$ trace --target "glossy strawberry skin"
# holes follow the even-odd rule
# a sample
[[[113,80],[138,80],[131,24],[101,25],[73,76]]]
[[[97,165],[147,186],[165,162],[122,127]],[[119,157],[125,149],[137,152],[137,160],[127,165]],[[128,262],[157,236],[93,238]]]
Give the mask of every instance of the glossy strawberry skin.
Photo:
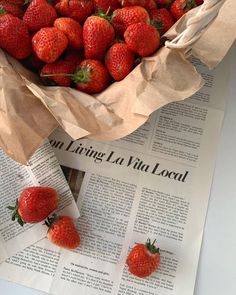
[[[85,57],[88,59],[94,59],[103,60],[106,51],[108,47],[113,41],[115,37],[115,33],[114,29],[110,23],[105,19],[101,17],[97,16],[89,16],[91,17],[87,18],[84,24],[83,29],[83,35],[84,45]]]
[[[89,16],[93,13],[94,9],[94,7],[93,0],[69,0],[71,1],[66,0],[62,0],[56,4],[55,7],[59,15],[64,16],[70,17],[78,21],[82,24],[86,19]]]
[[[175,0],[172,4],[170,8],[170,11],[174,18],[176,20],[180,19],[183,15],[193,8],[196,7],[196,3],[195,0]]]
[[[159,253],[153,254],[150,252],[144,244],[137,244],[131,251],[129,254],[126,262],[129,268],[129,271],[134,275],[138,277],[143,278],[148,276],[152,274],[158,267],[160,263],[160,255]]]
[[[82,27],[79,22],[78,22],[71,18],[65,17],[60,17],[62,18],[57,18],[54,23],[54,27],[55,27],[60,30],[67,36],[69,43],[69,48],[79,50],[83,48],[83,31]]]
[[[102,9],[105,14],[108,10],[109,8],[109,13],[110,13],[119,8],[119,5],[117,0],[94,0],[94,4],[95,12],[99,12],[98,11],[100,7]]]
[[[147,11],[142,7],[138,6],[129,6],[131,7],[126,7],[119,9],[115,10],[113,14],[112,21],[113,25],[115,29],[118,34],[123,35],[128,26],[134,23],[141,22],[148,23],[149,21],[149,15]]]
[[[76,64],[73,62],[72,61],[58,60],[53,63],[44,65],[44,66],[41,71],[40,76],[43,77],[47,77],[52,80],[59,86],[68,87],[70,86],[72,82],[71,78],[65,75],[66,76],[61,76],[64,74],[73,74],[76,68]],[[59,76],[55,75],[57,74],[61,74]]]
[[[108,71],[104,65],[99,61],[97,60],[87,59],[81,62],[77,73],[78,77],[82,76],[80,75],[81,71],[83,71],[83,77],[85,76],[86,77],[83,81],[79,81],[79,78],[78,80],[75,73],[75,76],[74,81],[76,84],[76,88],[86,93],[92,94],[101,92],[103,90],[108,86],[110,78],[108,72]]]
[[[80,63],[85,59],[84,55],[82,51],[73,51],[70,50],[65,53],[65,55],[64,60],[73,62],[73,63],[76,67],[79,66]]]
[[[152,54],[159,48],[160,42],[160,35],[157,29],[152,25],[144,23],[136,23],[131,25],[127,28],[127,29],[124,34],[124,38],[128,48],[132,51],[138,54],[143,57],[148,56]]]
[[[47,1],[48,0],[33,0],[28,7],[24,15],[23,20],[27,25],[30,32],[31,31],[36,31],[42,28],[51,26],[56,18],[57,18],[57,14],[56,11],[53,6],[50,5]]]
[[[28,29],[24,22],[20,19],[11,15],[11,14],[7,13],[3,15],[0,15],[0,48],[4,49],[10,54],[17,59],[23,59],[28,57],[31,53],[31,48],[32,50]]]
[[[47,234],[47,238],[54,244],[60,247],[68,249],[73,249],[77,248],[80,244],[80,236],[76,229],[76,228],[72,219],[68,216],[59,216],[50,226]]]
[[[21,194],[18,200],[18,212],[25,223],[35,223],[40,222],[47,218],[57,207],[59,198],[58,194],[53,188],[47,187],[29,187],[24,190]]]
[[[134,6],[139,6],[143,7],[148,10],[148,9],[152,9],[157,7],[155,1],[153,0],[118,0],[121,6],[122,5],[123,7]]]
[[[108,51],[106,55],[105,62],[107,68],[110,74],[113,78],[114,80],[119,81],[125,78],[132,70],[134,66],[134,54],[128,49],[126,44],[124,43],[117,43],[113,45],[112,45]]]
[[[21,6],[17,4],[11,3],[10,3],[7,1],[0,1],[0,7],[1,5],[4,9],[5,10],[10,13],[14,16],[19,17],[17,18],[22,18],[24,14],[24,12]]]
[[[44,28],[40,29],[37,33],[36,32],[32,39],[32,43],[34,51],[39,58],[46,63],[52,63],[56,61],[64,51],[67,47],[68,43],[68,40],[64,33],[57,29],[58,28],[51,27],[53,28]]]
[[[173,25],[174,24],[174,20],[172,16],[169,11],[165,8],[160,8],[162,9],[154,9],[149,12],[151,20],[154,20],[161,24],[161,28],[159,30],[161,34],[163,34],[169,30]]]

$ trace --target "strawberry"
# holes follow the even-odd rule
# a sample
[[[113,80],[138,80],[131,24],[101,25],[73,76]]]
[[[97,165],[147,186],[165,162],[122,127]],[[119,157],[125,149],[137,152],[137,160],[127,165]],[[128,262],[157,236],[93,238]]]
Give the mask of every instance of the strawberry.
[[[146,9],[150,9],[155,8],[157,7],[155,1],[153,0],[118,0],[118,1],[123,7],[132,6],[140,6],[145,8]]]
[[[43,28],[41,29],[33,36],[32,41],[33,49],[37,56],[43,61],[47,63],[51,63],[55,62],[64,51],[67,47],[68,43],[68,40],[64,33],[56,28],[52,27],[53,28]]]
[[[1,7],[6,11],[10,13],[14,16],[21,18],[23,17],[24,13],[24,12],[21,6],[17,4],[10,3],[7,1],[3,1],[1,0],[0,3],[0,7]]]
[[[204,0],[195,0],[197,6],[202,5],[204,2]]]
[[[158,24],[160,27],[159,32],[160,30],[161,35],[168,31],[172,26],[173,26],[174,22],[173,18],[169,11],[165,8],[160,8],[162,9],[153,9],[149,12],[151,20],[154,20],[159,23]]]
[[[54,244],[60,247],[68,249],[73,249],[77,248],[80,244],[80,236],[76,229],[75,225],[71,217],[67,216],[58,216],[54,215],[53,217],[49,218],[45,222],[45,223],[49,228],[47,234],[47,238]]]
[[[70,17],[82,23],[86,20],[86,18],[92,14],[94,10],[94,7],[93,0],[62,0],[56,4],[55,7],[57,11],[60,15]]]
[[[134,66],[134,56],[133,52],[128,49],[126,44],[124,43],[117,43],[113,45],[112,45],[108,51],[105,58],[105,63],[108,70],[113,79],[117,81],[121,80],[127,76],[130,73]]]
[[[0,6],[0,48],[4,49],[10,54],[17,59],[23,59],[29,56],[31,52],[31,46],[30,37],[27,26],[25,24],[22,20],[8,13]]]
[[[184,14],[193,8],[196,7],[196,3],[195,0],[175,0],[172,4],[170,8],[170,11],[174,18],[176,20],[180,19]]]
[[[50,5],[47,1],[48,0],[33,0],[28,7],[24,15],[23,20],[27,25],[29,30],[32,31],[36,31],[44,27],[48,27],[52,25],[54,21],[57,17],[57,15],[56,11],[53,6]]]
[[[105,89],[108,85],[110,80],[108,72],[105,66],[99,61],[98,60],[86,59],[80,63],[80,66],[72,77],[73,80],[76,84],[76,88],[86,93],[90,93],[91,94],[100,92]]]
[[[124,34],[124,38],[128,48],[143,57],[148,56],[154,53],[158,48],[160,44],[160,35],[158,31],[153,25],[139,22],[140,23],[135,23],[129,26],[125,32]]]
[[[59,196],[57,192],[53,188],[47,187],[29,187],[24,189],[16,203],[15,207],[9,206],[8,209],[13,210],[12,218],[13,222],[16,218],[19,223],[22,227],[26,223],[35,223],[43,221],[46,218],[57,208],[58,204]]]
[[[150,239],[148,239],[146,244],[138,244],[132,249],[127,258],[126,262],[129,268],[129,271],[134,275],[138,277],[143,278],[148,276],[155,272],[158,267],[159,267],[160,261],[160,255],[159,248],[155,248],[155,239],[153,243],[150,242]]]
[[[103,12],[107,12],[109,9],[109,13],[114,11],[115,10],[119,8],[118,0],[94,0],[94,4],[95,12],[98,12],[101,8]]]
[[[8,0],[7,2],[12,4],[17,5],[23,6],[26,1],[27,4],[26,0]]]
[[[115,29],[118,34],[123,35],[128,26],[134,23],[141,22],[148,23],[149,21],[149,15],[147,11],[142,7],[138,6],[131,6],[129,7],[125,7],[114,11],[112,17],[112,22]]]
[[[160,7],[169,8],[171,4],[174,0],[155,0],[158,7]]]
[[[43,77],[49,77],[49,79],[53,80],[56,84],[60,86],[68,87],[70,86],[72,82],[71,78],[66,75],[71,74],[73,74],[76,68],[76,64],[71,61],[62,60],[58,60],[53,63],[44,65],[44,66],[41,71],[40,76]],[[59,74],[58,76],[55,74]]]
[[[115,37],[115,32],[113,27],[110,23],[109,21],[109,17],[105,14],[100,13],[99,16],[96,15],[88,17],[85,22],[83,28],[83,35],[84,45],[85,57],[88,59],[95,59],[102,60],[108,47],[114,39]]]
[[[73,62],[76,66],[76,67],[79,66],[79,65],[82,61],[83,60],[85,59],[84,55],[82,51],[72,51],[70,50],[65,53],[65,55],[64,60]]]
[[[60,17],[62,18],[57,18],[54,23],[54,27],[55,27],[63,32],[67,37],[69,42],[69,46],[70,48],[79,50],[83,48],[83,31],[82,27],[79,22],[78,22],[71,18],[65,17]]]

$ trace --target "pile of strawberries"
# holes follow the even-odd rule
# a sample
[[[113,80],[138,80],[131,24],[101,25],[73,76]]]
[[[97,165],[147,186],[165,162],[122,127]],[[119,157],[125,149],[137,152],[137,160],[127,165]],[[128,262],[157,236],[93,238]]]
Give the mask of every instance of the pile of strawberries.
[[[112,82],[122,80],[131,72],[141,57],[149,56],[156,52],[160,46],[160,36],[166,32],[182,15],[191,9],[203,3],[203,0],[31,0],[0,0],[0,47],[32,69],[39,72],[43,80],[51,85],[57,85],[67,87],[72,86],[86,93],[98,93],[105,89]]]

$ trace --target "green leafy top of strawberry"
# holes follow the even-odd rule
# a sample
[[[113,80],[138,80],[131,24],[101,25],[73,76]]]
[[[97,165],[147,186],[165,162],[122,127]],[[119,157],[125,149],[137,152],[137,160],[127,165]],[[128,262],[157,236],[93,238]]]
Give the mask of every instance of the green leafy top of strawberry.
[[[181,6],[182,9],[188,8],[191,9],[197,6],[196,3],[196,1],[194,0],[187,0],[183,2]]]
[[[107,11],[106,10],[105,14],[102,8],[99,8],[97,13],[93,15],[95,15],[105,19],[106,20],[110,23],[112,23],[112,17],[108,15],[110,10],[110,6]]]
[[[159,21],[152,19],[151,21],[150,19],[150,24],[154,26],[157,30],[161,30],[163,26],[163,23],[160,21]]]
[[[151,244],[151,240],[149,239],[147,239],[146,246],[146,247],[149,251],[150,252],[153,254],[155,254],[160,253],[160,249],[155,246],[156,240],[156,238]]]
[[[0,16],[2,16],[8,13],[7,12],[3,7],[3,6],[0,5]]]
[[[84,68],[79,67],[73,75],[71,75],[71,79],[76,83],[80,82],[81,83],[87,83],[91,80],[90,79],[89,77],[92,71],[92,69],[88,67],[84,66],[82,67]]]
[[[12,211],[13,211],[12,214],[12,219],[11,217],[12,221],[18,220],[17,221],[22,227],[25,223],[25,222],[22,218],[18,211],[19,206],[18,205],[18,200],[17,198],[15,206],[9,206],[6,208]]]

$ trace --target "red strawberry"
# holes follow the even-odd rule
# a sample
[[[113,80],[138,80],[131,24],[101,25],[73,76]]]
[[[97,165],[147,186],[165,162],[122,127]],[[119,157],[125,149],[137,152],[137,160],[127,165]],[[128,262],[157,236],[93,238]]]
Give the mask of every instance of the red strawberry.
[[[47,63],[51,63],[55,62],[64,51],[66,48],[68,44],[68,40],[64,33],[56,28],[52,27],[54,28],[43,28],[38,31],[33,37],[32,39],[32,43],[34,51],[39,58],[43,61]]]
[[[202,5],[204,2],[204,0],[195,0],[197,6]]]
[[[57,11],[60,15],[70,17],[82,23],[86,20],[86,18],[92,14],[94,10],[94,7],[93,0],[61,0],[61,1],[57,3],[55,7]]]
[[[184,14],[193,8],[196,7],[196,3],[195,0],[175,0],[171,6],[170,11],[174,18],[176,20],[180,19]]]
[[[71,18],[65,17],[60,17],[62,18],[57,18],[54,23],[54,27],[55,27],[63,32],[67,37],[69,42],[69,46],[70,48],[79,50],[83,48],[83,31],[82,27],[79,22],[78,22]]]
[[[128,48],[143,57],[148,56],[152,54],[159,48],[160,42],[160,35],[158,31],[153,25],[139,22],[141,23],[136,23],[129,26],[125,32],[124,34],[124,38]]]
[[[110,74],[113,78],[113,79],[117,81],[121,80],[127,76],[132,70],[134,66],[134,56],[133,52],[128,49],[126,44],[124,43],[117,43],[111,46],[106,55],[105,60],[106,66]]]
[[[83,29],[83,37],[84,43],[85,57],[88,59],[95,59],[102,60],[109,45],[111,44],[115,37],[115,32],[113,27],[110,23],[106,18],[109,17],[103,14],[100,16],[91,16],[87,18],[84,24]]]
[[[19,198],[16,202],[16,207],[9,206],[8,209],[13,210],[12,219],[13,220],[17,219],[20,225],[24,225],[26,223],[35,223],[43,221],[46,218],[57,208],[58,204],[59,196],[57,192],[53,188],[47,187],[29,187],[24,189]]]
[[[28,7],[24,15],[23,20],[27,25],[30,31],[36,31],[44,27],[48,27],[52,25],[54,21],[57,17],[56,11],[53,6],[50,5],[47,1],[48,0],[33,0]]]
[[[10,13],[14,16],[21,18],[23,17],[24,13],[24,12],[21,6],[16,4],[10,3],[7,1],[0,1],[0,7],[4,8],[4,10]]]
[[[146,8],[144,9],[149,9],[156,8],[156,4],[154,0],[118,0],[118,1],[123,7],[132,6],[140,6]]]
[[[77,66],[85,59],[83,52],[73,51],[75,52],[71,51],[67,51],[65,54],[65,58],[63,58],[67,61],[71,61],[72,62]]]
[[[95,13],[96,12],[100,11],[99,10],[99,9],[103,9],[101,10],[106,13],[108,10],[109,8],[109,13],[114,11],[115,9],[119,8],[118,0],[94,0]]]
[[[106,88],[108,86],[109,82],[109,76],[108,72],[106,68],[101,62],[96,60],[86,59],[80,63],[80,66],[72,78],[73,80],[76,84],[76,88],[86,93],[90,93],[91,94],[100,92]]]
[[[155,0],[158,7],[160,7],[169,8],[171,4],[174,0]]]
[[[160,8],[162,9],[153,9],[149,12],[151,20],[153,20],[157,21],[160,28],[159,30],[161,34],[164,34],[166,32],[173,26],[174,22],[173,18],[169,11],[165,8]]]
[[[156,239],[151,245],[150,239],[149,238],[147,242],[144,246],[144,244],[138,244],[133,248],[129,254],[126,262],[129,268],[129,271],[134,275],[138,277],[143,278],[148,276],[155,272],[158,267],[159,267],[160,261],[160,255],[159,248],[156,248],[154,244],[155,244]]]
[[[119,9],[115,10],[112,17],[112,22],[115,29],[120,35],[123,35],[128,26],[134,23],[141,22],[148,23],[149,21],[149,15],[147,11],[142,7],[138,6],[129,6],[131,7],[126,7]]]
[[[23,59],[29,56],[31,52],[31,44],[28,29],[24,22],[20,19],[8,13],[2,8],[0,6],[0,48],[4,49],[10,54],[17,59]]]
[[[47,237],[52,243],[60,247],[68,249],[73,249],[77,248],[80,244],[80,236],[76,229],[76,228],[73,221],[71,217],[67,216],[58,216],[54,215],[53,217],[49,218],[48,219],[45,223],[49,228],[48,230]]]
[[[71,85],[72,81],[70,77],[69,77],[65,75],[72,74],[73,74],[76,68],[76,64],[71,61],[59,60],[53,63],[49,64],[46,64],[42,69],[40,75],[42,77],[47,77],[52,80],[58,85],[61,86],[68,87]],[[58,76],[56,75],[59,74]]]

